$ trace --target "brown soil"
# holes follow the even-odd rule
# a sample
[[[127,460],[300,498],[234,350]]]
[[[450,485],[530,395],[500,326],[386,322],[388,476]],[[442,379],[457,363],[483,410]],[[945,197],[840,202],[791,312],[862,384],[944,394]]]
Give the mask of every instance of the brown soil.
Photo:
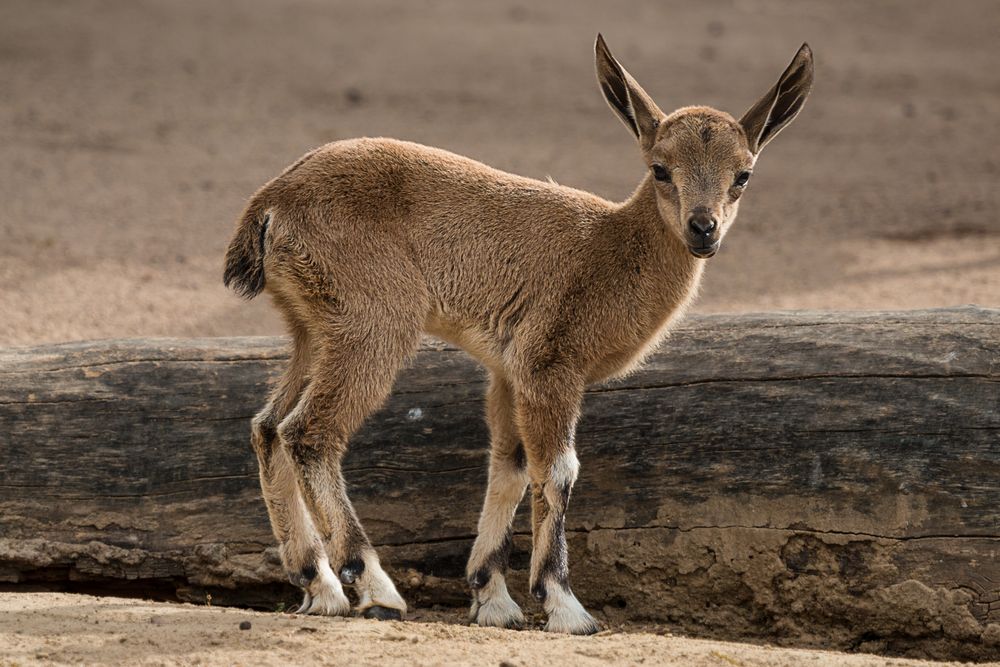
[[[686,667],[776,666],[799,667],[803,665],[894,667],[955,664],[760,646],[684,638],[652,633],[605,631],[591,638],[559,636],[537,631],[508,631],[427,620],[383,623],[359,619],[322,618],[56,593],[7,594],[0,594],[0,664],[73,663],[129,665],[249,664],[278,666],[304,664],[351,665],[497,665],[510,667],[524,665],[674,665]],[[251,628],[239,629],[247,621]]]
[[[624,198],[643,170],[632,140],[602,100],[593,75],[592,42],[597,30],[664,108],[704,102],[739,114],[770,85],[804,39],[811,43],[817,56],[817,86],[801,117],[764,152],[735,228],[709,267],[698,310],[719,311],[800,308],[904,308],[1000,303],[1000,157],[1000,68],[1000,4],[992,2],[776,2],[630,3],[626,12],[615,3],[517,2],[348,3],[315,1],[139,2],[8,0],[0,7],[0,202],[0,344],[128,336],[258,334],[280,332],[281,324],[265,299],[245,305],[221,287],[221,258],[233,221],[252,190],[308,149],[333,139],[382,134],[440,146],[506,169]]]
[[[591,47],[597,30],[664,108],[703,102],[740,114],[774,80],[802,40],[809,40],[817,56],[817,87],[802,116],[765,151],[735,228],[710,266],[697,310],[705,312],[798,308],[900,309],[972,303],[1000,306],[1000,156],[1000,67],[1000,4],[992,2],[777,2],[628,3],[522,2],[345,3],[314,0],[205,2],[5,0],[0,7],[0,234],[0,345],[106,337],[249,335],[281,332],[280,322],[264,299],[246,305],[221,286],[221,258],[233,221],[251,191],[309,148],[339,138],[381,134],[440,146],[515,172],[585,188],[617,200],[626,196],[642,174],[637,151],[596,90]],[[445,625],[332,620],[52,594],[2,594],[0,598],[0,662],[208,663],[497,664],[604,664],[608,662],[687,665],[924,664],[912,661],[736,645],[635,633],[580,639]],[[253,630],[236,629],[247,618]]]

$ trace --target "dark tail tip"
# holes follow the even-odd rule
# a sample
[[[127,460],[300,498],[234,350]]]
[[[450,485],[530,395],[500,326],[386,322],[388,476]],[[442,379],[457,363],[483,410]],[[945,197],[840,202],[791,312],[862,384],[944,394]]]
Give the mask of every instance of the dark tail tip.
[[[225,286],[231,288],[238,294],[247,299],[252,299],[263,291],[266,283],[264,269],[264,241],[270,218],[267,214],[262,219],[249,211],[242,220],[226,253],[225,268],[223,279]]]

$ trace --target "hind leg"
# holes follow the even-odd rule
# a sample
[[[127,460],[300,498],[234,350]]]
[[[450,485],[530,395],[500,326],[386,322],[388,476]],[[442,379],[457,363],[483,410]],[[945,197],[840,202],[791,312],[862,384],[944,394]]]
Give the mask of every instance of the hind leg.
[[[293,336],[292,354],[288,369],[273,392],[267,405],[252,422],[252,444],[258,459],[261,487],[274,535],[278,542],[283,565],[291,582],[305,590],[304,600],[297,612],[336,615],[348,614],[350,604],[339,581],[332,571],[322,540],[302,499],[292,464],[285,450],[278,446],[277,427],[298,400],[306,382],[310,353],[310,343],[306,329],[294,317],[288,317]]]
[[[417,331],[412,332],[412,342],[403,349],[390,349],[374,335],[367,340],[337,334],[331,330],[314,363],[314,376],[298,405],[279,425],[279,435],[293,462],[302,495],[314,523],[343,582],[355,586],[359,598],[358,611],[365,614],[400,618],[405,611],[405,603],[380,565],[379,559],[359,521],[347,494],[341,466],[350,437],[368,414],[377,408],[388,394],[396,371],[417,339]]]
[[[335,295],[312,295],[307,304],[314,355],[311,365],[311,380],[298,403],[278,427],[279,438],[291,458],[306,507],[327,548],[331,563],[343,582],[354,586],[359,599],[357,610],[364,615],[379,618],[401,618],[407,606],[384,570],[348,498],[341,468],[349,439],[367,416],[385,401],[399,368],[416,349],[428,301],[416,271],[401,253],[391,254],[392,249],[381,248],[381,253],[368,251],[364,258],[365,271],[348,277],[333,277]]]
[[[491,435],[491,452],[488,487],[478,525],[478,534],[468,562],[467,575],[473,598],[469,620],[480,625],[512,628],[522,626],[524,622],[522,611],[509,594],[505,578],[512,541],[512,522],[529,480],[526,470],[525,452],[515,428],[511,388],[506,378],[492,373],[487,398],[487,419]]]

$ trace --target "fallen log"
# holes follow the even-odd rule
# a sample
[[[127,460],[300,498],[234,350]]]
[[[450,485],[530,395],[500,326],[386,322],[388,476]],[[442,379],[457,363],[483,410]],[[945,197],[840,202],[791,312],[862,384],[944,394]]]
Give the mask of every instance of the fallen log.
[[[582,600],[608,622],[651,621],[696,634],[978,660],[1000,651],[1000,310],[966,308],[898,313],[800,313],[689,317],[638,373],[588,391],[577,438],[582,470],[566,520],[574,586]],[[287,357],[282,338],[100,341],[0,350],[0,580],[14,584],[76,587],[271,607],[296,596],[284,581],[259,491],[255,460],[248,444],[249,423]],[[391,399],[354,440],[345,468],[355,504],[370,535],[411,604],[466,604],[463,573],[485,484],[488,436],[482,417],[483,372],[463,352],[428,342],[400,378]],[[530,609],[526,586],[530,524],[524,507],[517,520],[511,591]]]

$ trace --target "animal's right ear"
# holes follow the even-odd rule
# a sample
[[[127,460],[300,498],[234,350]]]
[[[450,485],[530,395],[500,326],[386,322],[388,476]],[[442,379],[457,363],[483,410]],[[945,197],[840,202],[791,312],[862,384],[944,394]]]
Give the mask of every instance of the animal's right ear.
[[[649,149],[655,141],[655,130],[664,117],[663,113],[645,92],[612,55],[601,34],[598,34],[595,46],[597,77],[607,103],[615,111],[622,121],[633,133],[645,149]]]

